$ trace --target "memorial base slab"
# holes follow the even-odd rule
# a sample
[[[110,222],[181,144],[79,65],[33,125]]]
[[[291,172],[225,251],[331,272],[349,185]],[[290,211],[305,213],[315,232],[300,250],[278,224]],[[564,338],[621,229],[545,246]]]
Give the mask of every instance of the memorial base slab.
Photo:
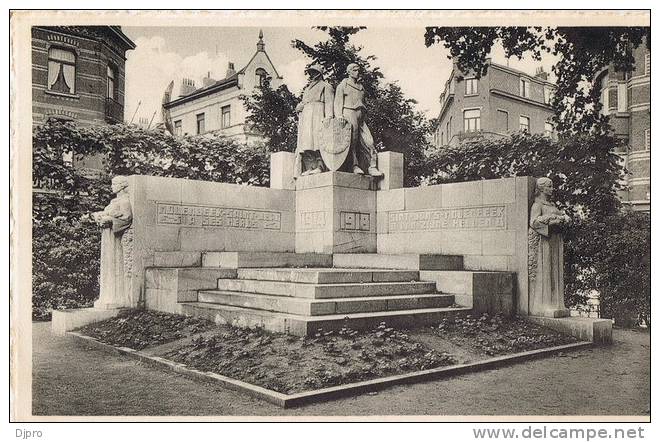
[[[121,312],[121,308],[88,308],[65,310],[53,310],[52,315],[51,329],[54,335],[63,336],[67,332],[84,326],[88,324],[105,320],[116,316]]]
[[[578,317],[571,317],[557,318],[538,316],[529,316],[526,318],[530,321],[566,334],[572,335],[579,339],[592,342],[598,344],[612,344],[612,320],[608,319],[602,319]]]

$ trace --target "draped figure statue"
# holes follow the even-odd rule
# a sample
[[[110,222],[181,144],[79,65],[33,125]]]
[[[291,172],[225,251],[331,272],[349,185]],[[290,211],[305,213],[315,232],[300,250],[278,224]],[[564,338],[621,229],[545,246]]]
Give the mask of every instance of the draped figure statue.
[[[530,210],[529,231],[529,314],[540,316],[559,317],[569,316],[569,312],[564,303],[563,252],[563,242],[559,227],[571,219],[553,203],[549,201],[553,191],[552,181],[548,178],[539,178],[536,183],[535,200]]]
[[[127,178],[123,176],[117,176],[112,179],[112,191],[117,195],[103,210],[92,215],[96,223],[102,228],[101,251],[101,261],[100,294],[99,298],[95,303],[95,307],[105,309],[130,306],[129,295],[125,292],[128,288],[127,278],[130,271],[130,265],[131,261],[128,255],[129,250],[132,246],[132,231],[131,226],[133,218]]]

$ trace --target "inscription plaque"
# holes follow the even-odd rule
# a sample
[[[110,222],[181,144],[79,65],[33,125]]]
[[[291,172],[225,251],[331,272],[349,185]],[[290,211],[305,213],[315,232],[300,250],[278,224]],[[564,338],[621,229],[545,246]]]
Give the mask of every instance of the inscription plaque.
[[[321,230],[326,226],[326,213],[323,211],[316,211],[314,212],[301,212],[299,215],[299,222],[296,230],[306,231]]]
[[[171,203],[157,203],[157,224],[166,225],[178,225],[188,227],[212,227],[260,230],[281,230],[281,212],[235,208],[191,205]]]
[[[340,212],[340,230],[357,231],[370,231],[370,214],[366,213],[352,212]]]
[[[501,230],[506,229],[506,206],[482,206],[480,207],[452,208],[412,211],[402,211],[390,212],[388,219],[390,232],[423,231],[446,230]]]

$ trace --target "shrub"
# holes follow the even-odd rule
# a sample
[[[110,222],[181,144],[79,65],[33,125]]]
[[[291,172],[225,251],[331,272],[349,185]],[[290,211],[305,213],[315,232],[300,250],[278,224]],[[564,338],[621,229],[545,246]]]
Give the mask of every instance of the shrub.
[[[58,218],[51,221],[33,223],[33,251],[32,255],[33,271],[33,320],[49,320],[53,309],[77,308],[91,306],[99,292],[100,230],[90,222]]]
[[[593,221],[585,221],[580,225],[580,229],[570,243],[570,248],[566,253],[577,254],[590,258],[582,267],[590,266],[590,270],[583,273],[583,282],[579,285],[592,288],[599,292],[602,317],[614,319],[617,325],[634,326],[643,323],[650,327],[651,321],[650,299],[651,289],[650,285],[651,277],[651,227],[649,214],[636,212],[623,212]]]

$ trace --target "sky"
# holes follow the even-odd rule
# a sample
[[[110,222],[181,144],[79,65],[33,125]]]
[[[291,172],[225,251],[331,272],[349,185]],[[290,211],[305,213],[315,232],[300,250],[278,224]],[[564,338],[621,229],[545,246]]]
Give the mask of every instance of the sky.
[[[224,78],[229,60],[234,62],[237,71],[246,65],[255,52],[260,27],[129,27],[121,28],[136,43],[136,49],[128,51],[126,65],[125,120],[138,122],[140,118],[151,120],[155,113],[154,124],[160,121],[160,108],[163,92],[171,80],[175,80],[174,96],[178,96],[178,89],[182,78],[192,78],[199,87],[202,78],[210,74],[215,80]],[[371,27],[351,36],[351,43],[362,48],[362,56],[373,55],[378,57],[372,65],[379,66],[387,82],[397,82],[407,96],[418,101],[417,108],[430,118],[436,117],[439,111],[439,97],[450,74],[452,63],[447,57],[448,52],[442,45],[436,44],[427,49],[424,43],[424,28],[384,28]],[[292,40],[299,39],[311,45],[328,38],[327,33],[310,28],[294,27],[263,27],[266,50],[276,68],[292,92],[299,93],[305,84],[304,68],[310,59],[290,45]],[[522,60],[510,59],[509,66],[531,74],[541,65],[550,73],[552,57],[545,57],[541,63],[528,57]],[[495,48],[491,55],[494,62],[507,64],[502,48]]]

